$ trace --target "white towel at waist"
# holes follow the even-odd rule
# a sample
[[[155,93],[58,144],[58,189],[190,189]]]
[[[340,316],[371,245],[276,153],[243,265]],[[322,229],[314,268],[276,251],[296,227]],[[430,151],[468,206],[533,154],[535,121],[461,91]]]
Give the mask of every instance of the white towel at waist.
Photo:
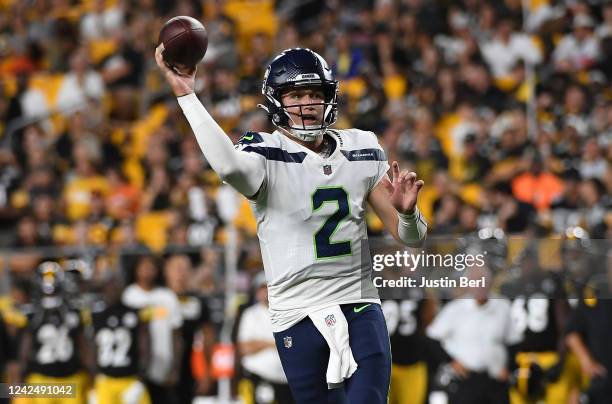
[[[358,366],[353,356],[349,343],[348,323],[339,305],[322,308],[308,313],[308,315],[329,346],[330,350],[330,355],[326,374],[326,378],[329,389],[336,388],[342,386],[344,380],[347,379],[354,373]]]

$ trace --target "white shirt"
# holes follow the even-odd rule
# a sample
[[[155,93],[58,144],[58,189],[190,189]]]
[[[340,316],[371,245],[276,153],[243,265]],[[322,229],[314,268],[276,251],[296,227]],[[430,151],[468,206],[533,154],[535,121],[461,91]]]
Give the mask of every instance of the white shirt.
[[[56,108],[61,111],[71,110],[72,108],[85,107],[89,98],[99,99],[104,95],[105,87],[102,77],[96,72],[91,70],[86,73],[82,82],[79,81],[75,73],[69,73],[64,77],[57,96]]]
[[[84,15],[80,22],[80,29],[81,35],[85,40],[100,39],[111,36],[114,30],[123,29],[123,10],[119,7],[113,7],[107,9],[102,12],[91,12]]]
[[[336,148],[329,158],[324,158],[277,131],[273,133],[248,133],[236,146],[239,150],[259,156],[260,170],[265,170],[264,183],[255,200],[250,202],[257,221],[257,229],[267,282],[273,330],[277,332],[287,329],[308,315],[308,310],[339,304],[363,302],[379,303],[378,293],[369,279],[371,268],[362,268],[362,241],[367,240],[367,229],[364,217],[366,200],[370,191],[386,173],[389,167],[385,155],[374,133],[352,129],[328,131],[336,141]]]
[[[443,307],[427,330],[428,336],[439,341],[450,356],[457,360],[469,370],[477,372],[488,372],[491,377],[497,378],[506,364],[507,357],[506,346],[520,342],[520,334],[511,320],[510,305],[508,300],[500,298],[489,299],[484,305],[478,305],[474,299],[460,298],[450,302]]]
[[[494,77],[502,77],[509,74],[518,61],[522,59],[532,64],[536,64],[540,63],[542,59],[542,55],[529,36],[522,34],[512,33],[508,42],[504,42],[496,38],[481,45],[483,56],[490,68]]]
[[[553,53],[554,62],[565,61],[569,61],[574,68],[579,69],[585,66],[588,62],[593,61],[598,59],[600,51],[598,41],[594,35],[579,43],[575,36],[570,34],[565,36],[558,44]]]
[[[181,307],[176,294],[169,289],[164,287],[157,287],[149,291],[146,291],[136,284],[132,284],[125,289],[123,293],[122,300],[125,305],[133,308],[140,309],[148,307],[154,310],[153,317],[149,323],[152,356],[147,373],[150,379],[159,383],[164,383],[172,369],[173,363],[174,348],[173,343],[173,331],[181,327],[183,321],[181,313]]]
[[[246,308],[242,315],[239,326],[237,339],[239,343],[257,340],[274,342],[274,338],[270,318],[267,307],[261,303],[257,303],[247,308]],[[269,381],[277,383],[287,383],[278,352],[275,347],[270,347],[249,355],[243,356],[241,363],[246,370]]]

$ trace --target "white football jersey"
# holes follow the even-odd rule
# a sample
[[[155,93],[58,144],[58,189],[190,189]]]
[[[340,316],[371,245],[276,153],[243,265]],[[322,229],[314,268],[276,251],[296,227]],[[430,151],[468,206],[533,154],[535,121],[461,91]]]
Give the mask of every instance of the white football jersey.
[[[331,130],[327,132],[336,140],[336,148],[329,157],[325,158],[293,141],[278,131],[271,134],[250,132],[243,136],[235,147],[239,150],[259,155],[266,172],[262,187],[251,203],[257,222],[257,228],[268,287],[270,312],[274,332],[287,329],[308,315],[310,309],[339,304],[362,302],[379,302],[377,291],[370,281],[371,268],[368,251],[364,251],[368,258],[362,261],[362,241],[367,239],[365,216],[365,206],[368,194],[390,168],[385,155],[374,133],[351,129],[347,130]]]

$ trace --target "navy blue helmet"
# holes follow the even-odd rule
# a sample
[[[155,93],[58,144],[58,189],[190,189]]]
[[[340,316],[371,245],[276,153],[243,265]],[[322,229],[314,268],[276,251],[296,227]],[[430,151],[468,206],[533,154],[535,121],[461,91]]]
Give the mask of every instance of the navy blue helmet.
[[[331,70],[324,59],[314,51],[304,48],[292,48],[284,51],[272,61],[265,72],[262,89],[265,100],[264,108],[267,112],[269,118],[274,125],[285,129],[298,138],[307,141],[313,140],[319,135],[325,132],[326,128],[336,123],[338,107],[337,103],[338,83],[334,78]],[[324,112],[323,119],[320,125],[314,125],[294,124],[281,101],[281,96],[285,93],[300,87],[314,87],[320,87],[324,95]],[[306,104],[292,106],[306,106]]]

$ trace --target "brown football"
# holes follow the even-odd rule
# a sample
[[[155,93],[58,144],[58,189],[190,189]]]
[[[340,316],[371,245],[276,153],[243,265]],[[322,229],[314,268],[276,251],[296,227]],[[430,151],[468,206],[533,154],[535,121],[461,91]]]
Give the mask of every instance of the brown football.
[[[205,28],[200,21],[188,16],[177,16],[166,22],[162,28],[159,35],[159,43],[164,43],[163,59],[169,66],[186,67],[191,68],[196,66],[203,58],[206,52],[208,44],[208,36]]]

